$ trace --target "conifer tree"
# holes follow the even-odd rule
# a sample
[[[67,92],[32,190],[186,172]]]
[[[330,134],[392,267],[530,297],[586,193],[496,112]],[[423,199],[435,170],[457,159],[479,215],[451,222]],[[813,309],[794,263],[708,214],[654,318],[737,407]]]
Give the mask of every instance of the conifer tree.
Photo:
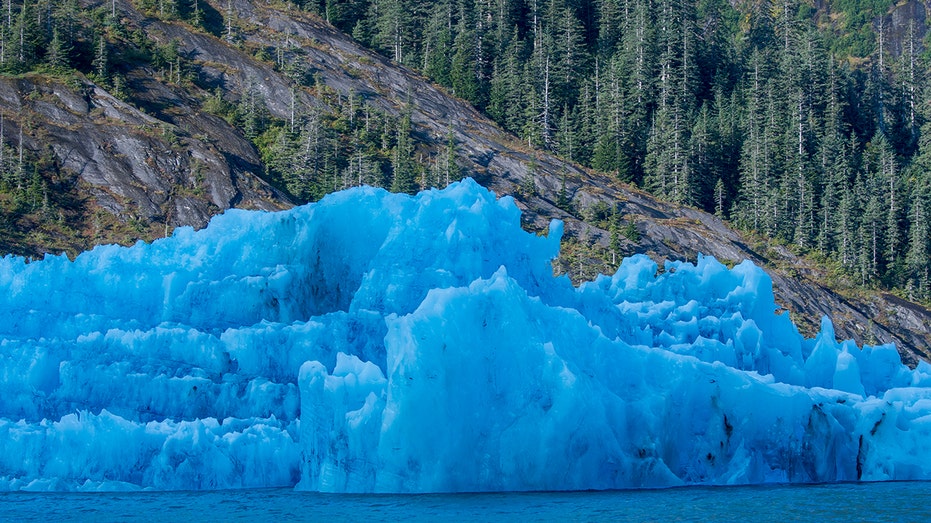
[[[626,6],[626,1],[618,0],[601,0],[598,4],[598,37],[595,55],[601,59],[608,59],[613,55],[616,47],[619,43],[622,37],[622,20],[623,10]]]
[[[569,106],[578,96],[579,84],[578,79],[588,76],[588,65],[587,54],[584,48],[584,29],[574,10],[569,7],[557,8],[556,17],[551,23],[553,54],[551,77],[554,107],[560,107]]]
[[[512,36],[508,41],[503,56],[498,57],[495,61],[489,96],[488,112],[509,131],[516,134],[520,134],[524,123],[523,119],[526,109],[524,105],[524,87],[527,83],[523,75],[524,69],[522,63],[523,45],[519,38],[515,27]]]
[[[371,3],[370,16],[374,19],[376,29],[375,40],[380,48],[390,57],[398,63],[403,63],[407,53],[410,49],[411,11],[405,0],[375,0]]]
[[[53,68],[60,69],[65,69],[69,67],[70,63],[70,48],[66,46],[61,37],[59,31],[56,27],[53,31],[52,37],[46,52],[46,63]]]
[[[454,42],[454,52],[450,66],[450,84],[455,95],[479,106],[482,101],[481,86],[479,82],[478,63],[475,51],[477,47],[476,40],[477,36],[474,30],[467,27],[467,21],[461,21]]]
[[[752,69],[748,72],[747,87],[750,97],[747,104],[745,139],[741,152],[740,170],[741,174],[739,219],[745,226],[758,231],[762,231],[767,218],[764,209],[765,202],[771,198],[769,187],[772,178],[771,143],[766,111],[770,105],[767,94],[769,90],[765,79],[764,56],[755,50],[750,62]]]
[[[866,196],[863,180],[864,175],[862,170],[849,153],[856,147],[856,137],[851,137],[851,145],[847,147],[846,163],[852,167],[847,184],[841,185],[840,208],[836,228],[837,248],[841,263],[852,271],[856,271],[861,247],[858,234]]]
[[[410,134],[412,130],[410,108],[408,108],[402,116],[397,126],[396,135],[396,140],[392,156],[393,176],[391,186],[391,191],[413,194],[418,188],[416,183],[417,177],[416,169],[413,157],[414,147]]]
[[[700,109],[690,132],[689,141],[690,148],[688,158],[690,175],[687,181],[687,193],[689,197],[686,203],[698,205],[707,210],[716,210],[714,187],[715,182],[722,180],[718,171],[718,159],[715,155],[717,147],[717,138],[714,133],[716,129],[708,104],[703,104]]]
[[[556,132],[555,140],[557,150],[560,156],[571,162],[576,160],[573,155],[576,142],[575,122],[573,120],[571,112],[568,107],[564,107]]]
[[[267,120],[267,108],[259,86],[255,78],[249,77],[244,87],[244,91],[237,108],[238,117],[240,121],[246,137],[253,140],[264,131],[264,127]]]
[[[654,101],[655,63],[656,59],[653,22],[654,18],[648,0],[630,0],[632,4],[625,12],[622,32],[624,36],[621,47],[617,52],[613,70],[617,80],[623,83],[615,88],[618,95],[616,100],[622,103],[620,112],[616,114],[616,118],[623,118],[625,122],[625,129],[620,138],[629,166],[629,175],[621,178],[637,182],[642,181],[644,159],[646,155],[646,145],[650,130],[650,114]],[[620,128],[619,122],[615,127]]]
[[[907,282],[914,291],[917,298],[923,300],[931,300],[931,226],[929,214],[929,205],[928,175],[925,174],[920,184],[916,189],[912,199],[911,220],[908,238],[908,249],[905,260],[907,275]]]
[[[883,184],[877,172],[867,172],[862,179],[861,187],[858,192],[866,198],[860,225],[860,263],[861,283],[871,282],[879,278],[883,269],[883,261],[885,237],[885,203],[883,199]]]
[[[110,68],[108,51],[106,39],[102,34],[97,34],[94,58],[92,64],[94,72],[97,76],[98,81],[106,84],[109,80],[109,68]]]
[[[444,187],[461,179],[462,175],[456,160],[457,156],[456,149],[456,139],[452,128],[450,128],[447,133],[445,148],[440,156],[441,160],[439,173],[442,177],[441,181]]]
[[[714,187],[714,195],[715,207],[714,214],[719,218],[726,219],[725,206],[725,187],[722,179],[718,178]]]
[[[27,70],[33,66],[37,60],[37,50],[43,47],[43,36],[38,24],[34,11],[33,3],[28,0],[24,0],[21,6],[18,19],[13,29],[14,33],[14,38],[13,42],[19,70]]]
[[[443,0],[435,3],[427,25],[424,41],[423,62],[423,69],[426,74],[439,84],[446,86],[451,86],[451,62],[450,57],[453,53],[453,20],[452,5],[449,0]]]

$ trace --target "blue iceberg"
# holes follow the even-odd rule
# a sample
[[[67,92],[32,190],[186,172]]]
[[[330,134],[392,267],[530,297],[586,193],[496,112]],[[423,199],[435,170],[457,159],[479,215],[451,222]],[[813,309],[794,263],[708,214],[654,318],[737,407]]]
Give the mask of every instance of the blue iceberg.
[[[100,246],[71,260],[63,255],[32,261],[7,255],[0,265],[0,489],[61,490],[206,489],[281,486],[332,492],[410,492],[593,489],[710,484],[929,479],[931,470],[931,365],[905,368],[893,346],[862,347],[837,341],[828,319],[815,339],[804,339],[786,314],[778,314],[769,276],[749,261],[730,269],[707,256],[694,263],[667,262],[662,268],[643,255],[625,259],[615,274],[574,287],[566,277],[553,277],[551,261],[558,253],[562,225],[554,221],[545,237],[522,231],[518,206],[468,180],[412,197],[364,187],[333,194],[318,203],[276,213],[229,210],[200,231],[179,227],[170,238],[130,247]]]

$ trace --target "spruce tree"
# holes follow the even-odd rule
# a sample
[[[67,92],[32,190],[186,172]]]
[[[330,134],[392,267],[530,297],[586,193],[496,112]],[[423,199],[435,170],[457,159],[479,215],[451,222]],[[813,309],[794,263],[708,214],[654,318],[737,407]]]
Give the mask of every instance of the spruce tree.
[[[423,48],[423,70],[428,76],[441,85],[452,86],[451,74],[451,62],[450,58],[453,54],[453,24],[452,5],[450,0],[443,0],[435,3],[427,25]]]
[[[414,152],[414,146],[411,136],[412,129],[410,109],[409,107],[402,116],[397,126],[395,146],[392,155],[393,176],[391,186],[391,191],[412,194],[416,192],[418,188],[416,183],[417,177],[416,168],[413,156]]]
[[[476,44],[476,33],[466,26],[466,22],[461,20],[454,44],[454,51],[450,67],[450,84],[455,95],[477,105],[481,102],[481,89],[477,69],[477,58],[475,54]]]
[[[931,226],[929,212],[929,202],[930,202],[928,186],[928,174],[924,174],[923,178],[913,194],[910,217],[911,221],[908,238],[908,249],[905,260],[907,275],[907,281],[913,289],[917,298],[926,301],[931,300]]]
[[[110,68],[108,51],[106,39],[102,34],[97,34],[94,58],[92,64],[94,72],[97,76],[97,81],[103,83],[105,86],[109,81],[109,70]]]
[[[67,69],[70,65],[70,48],[66,46],[61,37],[59,30],[55,27],[46,53],[46,63],[51,67],[57,69]]]
[[[375,22],[375,41],[380,49],[388,56],[399,63],[403,63],[408,51],[410,51],[410,31],[412,23],[411,11],[405,0],[379,0],[371,4],[370,16]]]

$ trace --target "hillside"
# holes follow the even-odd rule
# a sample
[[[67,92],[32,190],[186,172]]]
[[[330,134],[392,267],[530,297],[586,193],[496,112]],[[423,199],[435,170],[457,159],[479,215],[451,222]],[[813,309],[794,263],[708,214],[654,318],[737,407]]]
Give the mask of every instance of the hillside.
[[[158,5],[140,7],[125,1],[82,3],[80,20],[106,36],[89,31],[75,39],[77,71],[54,69],[0,77],[4,180],[1,246],[3,251],[37,256],[46,251],[76,252],[102,242],[128,243],[162,237],[179,225],[203,226],[212,215],[231,207],[278,209],[371,178],[407,190],[469,175],[501,195],[512,195],[524,211],[525,227],[542,232],[554,217],[567,222],[564,249],[556,268],[578,280],[613,270],[621,254],[646,253],[657,259],[695,259],[700,252],[731,264],[746,258],[764,266],[773,278],[777,296],[810,336],[823,313],[832,316],[839,337],[866,342],[896,342],[907,363],[931,356],[931,311],[888,293],[859,291],[841,277],[778,244],[735,231],[719,218],[696,209],[660,201],[609,176],[593,172],[526,145],[473,108],[415,72],[366,49],[313,14],[240,0],[199,4],[203,21],[196,27],[183,20],[156,16]],[[297,143],[322,164],[295,180],[283,158]],[[111,66],[102,69],[90,63],[101,40]],[[407,185],[399,184],[402,161],[410,161]],[[355,169],[353,151],[370,150]]]

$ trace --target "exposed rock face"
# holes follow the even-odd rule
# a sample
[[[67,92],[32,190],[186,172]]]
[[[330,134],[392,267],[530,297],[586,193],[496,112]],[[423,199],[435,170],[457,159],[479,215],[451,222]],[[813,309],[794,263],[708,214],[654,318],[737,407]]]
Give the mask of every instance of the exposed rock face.
[[[907,0],[895,4],[883,18],[884,48],[894,57],[914,55],[919,53],[921,45],[927,35],[927,16],[928,4],[922,0]],[[879,20],[875,24],[878,30]]]
[[[247,0],[232,0],[230,6],[235,13],[243,44],[235,47],[212,35],[193,31],[186,25],[147,18],[126,1],[115,2],[127,23],[144,26],[147,34],[161,43],[177,40],[182,54],[195,65],[200,82],[237,98],[249,84],[259,87],[272,115],[288,119],[293,101],[326,109],[311,89],[300,87],[273,66],[245,52],[244,48],[275,48],[286,41],[288,49],[298,49],[315,79],[339,93],[360,95],[365,102],[395,115],[410,102],[413,133],[420,149],[428,152],[445,143],[448,131],[454,133],[460,167],[500,195],[513,195],[525,212],[525,227],[543,231],[554,217],[565,221],[567,234],[584,243],[608,245],[610,233],[577,217],[600,202],[620,209],[625,219],[634,223],[640,238],[636,241],[624,240],[626,253],[644,252],[658,259],[694,259],[700,252],[732,263],[748,258],[769,269],[778,298],[811,335],[824,313],[834,320],[838,336],[873,342],[895,342],[908,363],[931,357],[931,313],[926,309],[884,293],[847,299],[818,284],[828,277],[779,246],[752,247],[753,242],[708,213],[657,201],[641,192],[547,154],[530,150],[467,104],[451,96],[416,73],[359,46],[353,40],[308,13],[281,10]],[[158,82],[144,69],[129,72],[135,103],[146,108],[146,114],[87,82],[78,89],[45,80],[0,78],[0,101],[13,112],[25,107],[35,114],[43,140],[29,139],[25,145],[38,151],[48,145],[63,168],[78,174],[99,206],[120,217],[137,215],[151,221],[202,226],[211,215],[230,207],[271,209],[291,205],[287,198],[261,179],[262,162],[252,144],[222,119],[198,112],[196,100],[207,92]],[[572,203],[573,215],[557,206],[560,192]],[[227,4],[214,1],[213,10],[226,13]],[[294,59],[295,52],[287,49],[285,59]]]
[[[18,79],[0,76],[0,102],[16,114],[30,116],[24,125],[22,118],[8,118],[4,132],[9,141],[18,142],[20,124],[29,130],[22,134],[24,148],[34,151],[50,151],[63,171],[73,173],[86,184],[89,195],[100,207],[123,219],[131,217],[177,225],[203,226],[213,214],[234,206],[276,210],[289,202],[255,175],[261,171],[260,161],[251,144],[221,119],[207,115],[187,115],[179,118],[178,123],[189,123],[210,136],[210,143],[184,132],[167,120],[159,120],[118,99],[89,81],[75,87],[45,77],[29,76]],[[160,88],[161,84],[152,81],[148,96],[163,98],[166,104],[182,107],[189,104],[176,93]]]

